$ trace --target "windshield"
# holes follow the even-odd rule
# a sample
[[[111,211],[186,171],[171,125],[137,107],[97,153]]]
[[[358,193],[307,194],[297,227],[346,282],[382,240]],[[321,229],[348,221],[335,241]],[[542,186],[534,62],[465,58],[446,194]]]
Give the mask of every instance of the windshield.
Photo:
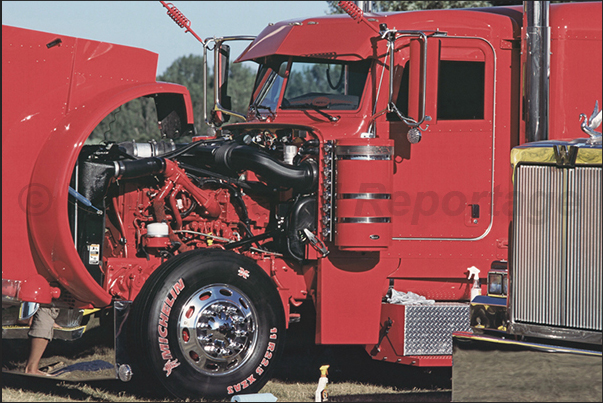
[[[261,115],[263,109],[273,113],[277,108],[287,70],[289,70],[287,82],[281,106],[284,109],[301,109],[355,110],[359,108],[361,96],[367,79],[370,61],[347,62],[301,59],[293,60],[288,68],[288,62],[282,58],[269,60],[259,66],[250,107],[257,115]]]
[[[354,110],[358,109],[367,77],[369,65],[368,61],[353,62],[313,61],[292,61],[282,104],[282,108],[293,109],[307,109]]]
[[[271,61],[260,65],[258,71],[252,96],[251,109],[265,109],[271,111],[271,112],[275,110],[278,103],[279,97],[282,87],[287,66],[287,61]]]

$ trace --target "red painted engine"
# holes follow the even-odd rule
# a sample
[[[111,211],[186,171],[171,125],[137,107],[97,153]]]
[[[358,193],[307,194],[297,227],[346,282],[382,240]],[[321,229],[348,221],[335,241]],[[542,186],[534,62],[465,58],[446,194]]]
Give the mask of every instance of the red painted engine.
[[[258,260],[266,254],[285,255],[300,260],[304,258],[304,246],[299,234],[288,225],[291,220],[300,221],[299,205],[316,202],[314,198],[297,197],[280,203],[283,193],[275,190],[284,188],[310,189],[316,186],[316,163],[309,157],[293,166],[279,161],[277,146],[270,152],[260,150],[256,144],[248,145],[241,141],[220,139],[216,141],[198,142],[183,146],[165,142],[149,144],[129,143],[85,146],[80,154],[71,183],[70,220],[77,250],[88,271],[99,284],[114,297],[133,301],[151,273],[164,261],[180,253],[201,248],[236,249]],[[147,157],[135,157],[143,146],[150,146]],[[300,219],[304,222],[315,221],[313,208],[311,217]],[[261,174],[262,181],[255,175],[254,170]]]

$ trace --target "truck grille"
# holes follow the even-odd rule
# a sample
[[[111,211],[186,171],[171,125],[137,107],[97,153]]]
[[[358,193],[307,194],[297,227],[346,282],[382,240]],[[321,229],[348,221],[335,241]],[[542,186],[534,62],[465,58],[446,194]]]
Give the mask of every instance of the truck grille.
[[[602,240],[601,231],[602,214],[601,197],[602,168],[598,167],[579,167],[567,169],[550,166],[519,165],[516,171],[516,190],[511,281],[509,293],[511,314],[511,322],[542,326],[591,331],[601,331],[602,294],[601,273],[603,263],[601,249]]]

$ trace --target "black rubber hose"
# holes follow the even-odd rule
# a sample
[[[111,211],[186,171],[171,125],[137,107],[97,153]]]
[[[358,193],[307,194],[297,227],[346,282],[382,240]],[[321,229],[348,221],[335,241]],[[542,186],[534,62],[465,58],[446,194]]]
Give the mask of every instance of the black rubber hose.
[[[318,180],[318,169],[315,161],[311,159],[304,160],[298,165],[289,165],[279,161],[263,151],[249,146],[230,143],[217,148],[211,147],[200,147],[199,150],[205,161],[213,159],[218,166],[222,166],[234,173],[245,170],[250,170],[257,174],[267,183],[272,186],[294,189],[301,192],[314,190]],[[165,160],[161,157],[150,157],[132,161],[122,160],[114,162],[115,172],[114,176],[117,178],[130,179],[162,173],[165,168]]]
[[[131,161],[122,160],[114,162],[114,166],[115,172],[114,176],[118,179],[122,178],[125,179],[132,179],[162,173],[165,169],[165,161],[163,158],[155,157],[149,157]]]
[[[254,192],[265,193],[270,193],[275,191],[264,184],[260,183],[255,183],[242,181],[235,178],[229,177],[225,175],[221,175],[217,173],[194,166],[180,162],[179,165],[182,168],[187,172],[201,177],[208,177],[220,179],[227,182],[232,183],[248,191]]]
[[[250,170],[262,177],[264,181],[271,185],[287,188],[292,188],[298,191],[306,191],[313,190],[316,186],[318,178],[318,170],[316,164],[313,160],[306,160],[296,166],[285,164],[272,157],[265,152],[249,146],[234,144],[225,144],[217,149],[214,155],[216,163],[223,166],[232,171]]]

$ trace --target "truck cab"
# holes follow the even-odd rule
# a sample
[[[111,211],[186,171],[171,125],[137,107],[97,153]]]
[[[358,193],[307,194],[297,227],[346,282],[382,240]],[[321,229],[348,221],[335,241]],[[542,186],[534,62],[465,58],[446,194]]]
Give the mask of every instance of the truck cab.
[[[3,68],[16,78],[3,87],[3,97],[16,99],[3,113],[3,143],[15,151],[26,142],[35,144],[23,159],[7,154],[2,163],[19,168],[19,174],[3,173],[12,190],[3,193],[4,205],[21,202],[24,207],[3,223],[3,306],[14,311],[34,303],[75,311],[95,309],[112,312],[115,343],[114,376],[125,379],[142,372],[179,398],[220,397],[259,390],[268,380],[284,348],[286,335],[300,319],[300,305],[311,306],[316,313],[314,342],[321,345],[360,345],[373,359],[421,367],[451,367],[453,331],[471,331],[472,296],[488,293],[491,272],[508,279],[513,217],[513,167],[508,164],[511,149],[532,141],[527,129],[533,97],[528,92],[528,26],[521,6],[383,13],[363,12],[349,2],[340,3],[347,14],[286,21],[269,25],[256,37],[201,38],[205,64],[210,47],[214,52],[214,99],[212,109],[194,117],[190,94],[183,86],[155,81],[156,55],[141,50],[3,26]],[[550,141],[575,133],[571,121],[601,97],[601,3],[551,5]],[[151,141],[86,142],[93,130],[119,106],[138,97],[150,97],[156,105],[159,138]],[[252,40],[236,61],[254,61],[258,68],[247,111],[232,111],[228,82],[229,40]],[[44,79],[45,70],[31,63],[41,53],[64,72],[57,90]],[[190,24],[173,5],[162,2],[178,25],[192,32]],[[594,49],[595,63],[575,63],[583,52]],[[194,121],[202,118],[210,127],[208,133],[195,133]],[[179,142],[183,134],[194,138],[189,144]],[[205,100],[210,82],[206,67]]]

